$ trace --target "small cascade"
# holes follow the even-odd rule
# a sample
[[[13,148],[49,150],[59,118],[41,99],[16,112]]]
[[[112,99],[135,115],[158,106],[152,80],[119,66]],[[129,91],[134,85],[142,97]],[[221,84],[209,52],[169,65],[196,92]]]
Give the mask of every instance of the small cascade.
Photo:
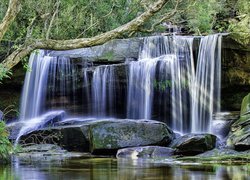
[[[76,98],[77,82],[77,67],[73,64],[71,59],[67,57],[56,57],[53,61],[50,66],[48,78],[48,82],[47,86],[48,86],[47,94],[48,108],[51,109],[65,109],[70,111],[74,113],[77,97]]]
[[[39,50],[39,52],[35,52],[31,54],[29,62],[29,66],[31,70],[26,73],[25,81],[22,95],[21,104],[20,116],[20,120],[24,120],[29,119],[36,117],[42,113],[43,112],[46,98],[47,87],[48,75],[51,62],[57,58],[53,57],[46,56],[46,52],[42,50]]]
[[[67,109],[68,104],[74,105],[76,100],[75,92],[77,80],[75,75],[76,71],[75,67],[71,63],[71,59],[64,57],[53,57],[49,56],[47,52],[43,50],[39,50],[39,52],[35,52],[31,54],[29,62],[30,71],[26,73],[25,81],[23,91],[21,102],[21,107],[20,120],[25,120],[34,118],[39,116],[47,110],[49,109],[53,109],[59,106],[63,109]],[[49,102],[49,104],[45,104]]]
[[[95,70],[93,74],[92,87],[92,95],[93,103],[92,101],[93,109],[92,107],[93,113],[91,113],[95,116],[102,117],[114,115],[115,109],[115,82],[114,82],[116,78],[114,72],[114,68],[115,67],[106,65],[104,66],[98,66]]]
[[[211,132],[211,124],[213,113],[220,112],[220,101],[221,79],[221,40],[222,36],[217,34],[215,35],[204,36],[201,40],[199,51],[197,66],[195,81],[194,86],[192,108],[192,132]]]

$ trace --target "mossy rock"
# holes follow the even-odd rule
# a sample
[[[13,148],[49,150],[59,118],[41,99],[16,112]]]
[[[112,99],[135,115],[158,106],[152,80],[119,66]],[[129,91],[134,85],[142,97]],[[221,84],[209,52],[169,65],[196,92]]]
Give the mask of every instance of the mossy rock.
[[[160,122],[148,120],[129,120],[125,120],[105,121],[93,124],[90,128],[90,143],[91,151],[94,152],[100,151],[115,150],[128,147],[142,146],[151,145],[166,145],[172,140],[173,136],[173,132],[168,128],[166,124]]]
[[[234,123],[232,124],[231,128],[227,141],[227,146],[234,149],[242,151],[242,150],[246,150],[250,149],[250,93],[246,96],[245,96],[242,102],[241,111],[241,115],[239,119]]]
[[[250,114],[250,93],[246,96],[245,96],[242,102],[241,109],[241,117],[243,115]]]

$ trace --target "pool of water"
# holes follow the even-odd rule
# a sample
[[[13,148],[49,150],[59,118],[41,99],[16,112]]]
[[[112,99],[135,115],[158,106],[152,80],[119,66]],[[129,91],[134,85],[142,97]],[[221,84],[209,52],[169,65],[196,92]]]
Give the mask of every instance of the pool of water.
[[[233,179],[237,180],[246,179],[250,179],[250,164],[232,165],[215,165],[187,164],[171,164],[171,162],[166,163],[163,161],[153,162],[142,160],[118,160],[114,158],[76,158],[65,161],[41,162],[36,163],[32,162],[22,162],[17,159],[10,165],[0,165],[0,180],[58,180],[83,180],[88,179],[113,180],[120,180],[147,179],[145,180],[179,179],[183,180],[190,179],[196,180],[207,179]]]

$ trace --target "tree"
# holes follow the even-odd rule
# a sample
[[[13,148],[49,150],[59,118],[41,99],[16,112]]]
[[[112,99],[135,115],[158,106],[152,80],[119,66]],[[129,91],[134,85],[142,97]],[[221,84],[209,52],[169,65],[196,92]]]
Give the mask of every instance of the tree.
[[[57,1],[57,11],[54,12],[50,21],[48,31],[45,38],[40,39],[36,39],[30,38],[28,34],[27,37],[23,43],[14,51],[1,63],[5,73],[12,68],[26,56],[36,49],[44,49],[61,50],[65,50],[79,48],[88,47],[102,44],[112,39],[124,36],[124,35],[128,35],[137,31],[145,24],[146,24],[149,19],[162,9],[169,0],[158,0],[151,5],[142,13],[138,16],[127,23],[107,32],[101,33],[95,36],[87,38],[80,38],[65,40],[59,40],[49,39],[52,23],[53,25],[53,20],[58,12],[58,9],[60,1]],[[20,8],[20,0],[10,0],[8,9],[4,19],[3,20],[0,27],[0,31],[2,35],[1,38],[5,34],[7,30],[15,18]],[[32,22],[35,20],[31,20],[30,29],[27,30],[27,35],[33,26]],[[163,14],[168,17],[169,13]],[[172,11],[176,11],[176,7],[175,9]]]

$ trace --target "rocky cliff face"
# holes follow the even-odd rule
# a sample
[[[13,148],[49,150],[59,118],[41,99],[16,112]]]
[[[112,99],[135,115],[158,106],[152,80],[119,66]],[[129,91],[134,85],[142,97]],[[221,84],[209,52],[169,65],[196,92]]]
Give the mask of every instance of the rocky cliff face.
[[[241,105],[241,101],[245,95],[247,95],[250,89],[250,47],[245,47],[236,42],[229,37],[224,37],[222,44],[222,110],[240,110]]]

